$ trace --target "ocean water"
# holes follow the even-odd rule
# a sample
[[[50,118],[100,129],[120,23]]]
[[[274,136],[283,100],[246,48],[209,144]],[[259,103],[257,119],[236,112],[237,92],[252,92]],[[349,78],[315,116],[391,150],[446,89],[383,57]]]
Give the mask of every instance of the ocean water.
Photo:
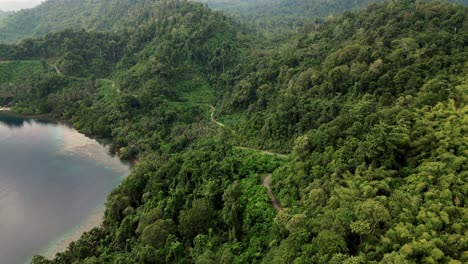
[[[90,228],[101,220],[95,216],[101,213],[106,198],[113,188],[117,186],[125,176],[130,173],[130,166],[117,158],[109,155],[106,147],[94,140],[87,137],[65,124],[49,121],[15,116],[5,112],[0,112],[0,264],[17,264],[27,263],[34,254],[54,254],[72,234],[79,235],[83,228]]]

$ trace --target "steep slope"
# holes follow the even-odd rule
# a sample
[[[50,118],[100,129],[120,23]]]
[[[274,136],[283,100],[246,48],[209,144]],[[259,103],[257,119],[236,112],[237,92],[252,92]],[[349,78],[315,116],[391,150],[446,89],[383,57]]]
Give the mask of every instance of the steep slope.
[[[0,24],[1,22],[1,21],[13,13],[11,12],[7,12],[0,10]]]
[[[132,1],[122,0],[49,0],[34,8],[12,13],[2,21],[0,16],[0,43],[14,42],[27,37],[42,36],[50,32],[55,32],[67,29],[83,29],[97,31],[109,30],[116,31],[128,28],[132,29],[137,28],[140,23],[151,17],[156,18],[152,11],[159,8],[158,6],[167,2],[158,0],[136,0]],[[243,22],[254,26],[258,29],[276,32],[288,32],[292,29],[296,29],[317,19],[340,13],[346,10],[354,10],[363,8],[372,3],[379,3],[385,0],[367,0],[363,1],[349,0],[339,0],[335,1],[321,0],[304,1],[300,0],[259,0],[251,1],[201,0],[198,2],[207,3],[211,8],[224,11],[228,14],[232,14]],[[467,0],[449,0],[451,1],[468,5]]]
[[[153,13],[154,10],[162,10],[170,2],[157,0],[136,0],[132,1],[124,0],[49,0],[34,8],[23,10],[15,13],[0,23],[0,41],[5,42],[10,42],[33,36],[41,36],[51,32],[55,32],[67,29],[101,31],[105,30],[112,31],[121,31],[127,29],[135,29],[142,23],[150,19],[157,19],[158,14]]]
[[[206,3],[212,8],[218,10],[222,10],[239,18],[245,22],[254,25],[258,28],[270,31],[278,31],[286,29],[291,29],[298,28],[308,23],[313,19],[324,18],[330,15],[336,15],[347,10],[355,10],[362,9],[373,3],[381,3],[385,0],[337,0],[333,1],[327,0],[238,0],[202,0],[200,1]],[[450,2],[460,3],[467,6],[468,0],[454,0]]]
[[[320,0],[305,1],[301,0],[253,0],[255,1],[241,0],[232,1],[226,0],[206,0],[205,2],[212,8],[222,10],[239,18],[243,21],[263,29],[276,31],[282,29],[287,29],[298,28],[313,19],[319,18],[323,18],[330,15],[338,14],[346,10],[354,10],[364,8],[371,3],[383,2],[383,0],[370,0],[360,1],[340,0],[336,1]]]
[[[296,137],[335,119],[365,95],[372,96],[379,106],[392,105],[400,96],[416,96],[425,83],[434,80],[451,83],[450,87],[454,87],[461,82],[458,76],[463,76],[466,57],[465,44],[467,31],[466,18],[466,7],[444,3],[410,2],[396,5],[391,2],[383,6],[372,6],[358,15],[347,12],[338,17],[329,19],[312,27],[306,27],[294,40],[278,49],[262,53],[250,67],[251,74],[241,80],[224,101],[224,107],[219,110],[228,113],[242,113],[246,110],[250,113],[231,126],[237,126],[244,136],[244,140],[254,139],[254,146],[286,151],[291,149],[293,141]],[[444,89],[444,96],[449,96],[449,92]],[[229,125],[229,118],[225,123]]]
[[[128,0],[129,9],[146,7],[133,12],[150,16],[127,16],[137,27],[104,33],[69,30],[23,41],[15,45],[0,45],[0,58],[22,62],[3,62],[8,72],[13,67],[36,70],[36,76],[6,75],[0,85],[0,101],[13,105],[13,109],[24,112],[49,113],[71,121],[79,130],[96,135],[111,135],[115,141],[115,150],[125,157],[139,159],[135,171],[108,197],[104,224],[88,233],[52,261],[36,256],[32,263],[418,263],[466,263],[468,222],[466,121],[468,81],[467,77],[468,9],[451,3],[412,1],[392,1],[357,12],[347,12],[303,28],[294,37],[271,50],[261,50],[249,44],[253,36],[240,30],[233,21],[194,2],[160,1],[149,9],[139,1]]]
[[[37,113],[51,112],[55,117],[71,119],[76,127],[89,134],[115,137],[115,149],[124,157],[136,157],[139,153],[157,150],[163,145],[169,149],[182,147],[198,135],[198,131],[191,136],[177,132],[193,120],[204,120],[205,110],[214,99],[216,94],[225,90],[224,83],[218,80],[239,62],[243,52],[242,47],[247,44],[239,26],[217,13],[207,9],[200,4],[181,1],[159,1],[156,7],[144,11],[152,15],[141,21],[138,28],[124,30],[119,33],[101,33],[69,30],[49,34],[41,38],[24,40],[17,45],[0,45],[0,56],[8,60],[42,60],[57,72],[48,74],[46,78],[30,76],[20,83],[4,83],[0,85],[0,90],[18,112]],[[149,130],[154,133],[150,141],[147,134]],[[174,137],[180,137],[174,145],[168,141],[175,142]]]
[[[160,89],[154,81],[146,93],[138,95],[139,80],[155,74],[165,76],[166,69],[177,68],[183,71],[168,71],[181,75],[194,60],[179,60],[176,52],[168,57],[166,66],[150,67],[156,72],[150,72],[136,60],[123,58],[119,64],[128,65],[124,74],[117,65],[117,77],[127,95],[113,111],[112,116],[124,115],[124,122],[113,128],[126,133],[129,148],[142,143],[160,143],[161,135],[154,132],[171,126],[151,126],[152,122],[159,124],[174,121],[191,125],[172,128],[174,149],[161,144],[145,149],[135,170],[109,197],[104,225],[88,233],[51,261],[36,256],[34,263],[419,263],[466,263],[468,219],[466,186],[467,158],[466,121],[468,13],[466,8],[454,4],[405,1],[375,5],[356,13],[346,12],[312,28],[306,28],[288,43],[270,51],[253,51],[249,60],[237,60],[242,65],[223,75],[222,66],[212,76],[221,75],[208,83],[221,83],[218,109],[223,109],[220,116],[212,116],[212,120],[222,122],[224,127],[214,122],[210,125],[209,105],[200,116],[193,112],[182,120],[174,112],[161,116],[161,112],[174,111],[162,98],[147,95],[153,92],[170,96],[172,84]],[[258,149],[276,149],[291,153],[287,160],[266,154]],[[160,48],[152,42],[136,58],[151,58]],[[150,111],[138,111],[147,98],[158,107]],[[281,202],[282,210],[275,210],[267,191]],[[272,185],[268,190],[261,184],[271,176]],[[94,109],[84,101],[81,111]],[[183,145],[177,145],[181,137],[187,140]],[[151,65],[158,65],[158,55]],[[127,125],[134,121],[138,126]]]
[[[381,6],[373,6],[360,13],[346,13],[314,28],[305,29],[296,40],[276,51],[265,54],[251,67],[256,71],[240,82],[227,98],[224,110],[227,116],[220,120],[228,127],[237,128],[236,135],[245,135],[243,144],[253,147],[288,151],[292,149],[291,161],[272,175],[273,191],[286,209],[277,214],[274,230],[278,233],[263,263],[366,263],[374,261],[382,263],[463,263],[468,260],[463,253],[467,248],[457,242],[466,241],[467,219],[466,173],[467,169],[466,148],[466,97],[468,90],[467,46],[468,34],[467,8],[445,3],[428,3],[409,1],[402,4],[387,3]]]

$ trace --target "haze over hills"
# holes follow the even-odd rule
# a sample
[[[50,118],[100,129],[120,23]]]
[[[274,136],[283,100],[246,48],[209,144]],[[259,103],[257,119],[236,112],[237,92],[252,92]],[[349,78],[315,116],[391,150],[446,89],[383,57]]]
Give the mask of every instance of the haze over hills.
[[[150,1],[121,0],[85,1],[53,0],[29,11],[24,11],[7,21],[21,21],[13,31],[13,24],[2,27],[11,40],[33,35],[47,35],[0,45],[0,105],[7,105],[22,113],[46,113],[71,122],[77,129],[91,135],[113,137],[113,150],[125,158],[139,160],[135,170],[108,198],[104,224],[86,234],[52,261],[36,255],[32,263],[383,263],[466,263],[468,221],[466,124],[468,83],[468,8],[460,4],[411,0],[388,1],[359,10],[335,15],[302,27],[287,40],[269,42],[265,37],[247,29],[235,19],[195,2],[172,0]],[[289,12],[294,15],[328,14],[330,1],[323,1],[324,10],[297,8],[312,1],[283,1],[263,15],[267,20]],[[353,3],[345,8],[359,9]],[[39,22],[32,28],[33,16]]]
[[[211,8],[225,11],[226,13],[234,15],[242,20],[254,25],[260,28],[268,30],[275,31],[285,28],[290,29],[299,27],[315,18],[323,18],[329,15],[338,14],[346,10],[354,10],[367,7],[371,3],[380,3],[384,0],[339,0],[335,1],[323,0],[314,0],[310,1],[298,0],[236,0],[232,1],[228,0],[204,0]]]
[[[15,11],[23,9],[32,8],[38,5],[45,0],[0,0],[0,11]]]
[[[95,1],[71,0],[49,0],[34,8],[17,12],[0,24],[0,42],[10,42],[19,40],[25,37],[39,36],[69,28],[92,30],[117,30],[125,27],[133,28],[138,24],[138,20],[145,19],[160,1],[152,0],[136,0],[131,2],[123,0],[99,0]],[[359,1],[339,0],[335,1],[317,0],[310,1],[294,0],[264,0],[248,1],[202,0],[214,9],[222,10],[237,17],[244,23],[254,26],[260,30],[283,32],[301,27],[308,22],[314,22],[316,18],[323,18],[333,14],[337,14],[345,10],[354,10],[366,7],[369,3],[380,2],[384,0],[371,0]],[[467,0],[449,0],[455,2],[468,5]]]
[[[330,15],[336,15],[347,10],[355,10],[364,8],[373,3],[381,3],[385,0],[336,0],[332,1],[328,0],[201,0],[201,2],[207,3],[211,8],[224,11],[228,14],[231,14],[245,22],[253,25],[257,28],[262,29],[267,31],[280,32],[300,27],[310,22],[315,19],[324,18]],[[460,3],[466,6],[468,5],[468,0],[454,0],[450,2]]]
[[[0,10],[0,21],[7,17],[7,16],[11,14],[10,12],[5,12]]]
[[[29,36],[39,36],[51,32],[58,31],[69,28],[73,29],[102,30],[110,30],[118,28],[120,26],[128,28],[134,27],[138,20],[149,16],[154,6],[159,4],[160,1],[140,0],[132,2],[123,0],[78,1],[72,0],[51,0],[43,3],[37,7],[32,9],[22,10],[16,13],[3,22],[0,26],[0,40],[4,41],[14,41]]]

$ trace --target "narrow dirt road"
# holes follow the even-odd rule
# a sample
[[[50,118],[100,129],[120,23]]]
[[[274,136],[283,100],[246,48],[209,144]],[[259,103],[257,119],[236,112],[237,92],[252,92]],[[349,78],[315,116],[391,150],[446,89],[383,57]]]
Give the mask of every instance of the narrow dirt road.
[[[246,147],[234,146],[236,148],[246,150],[251,150],[255,151],[260,152],[267,155],[274,156],[285,159],[289,158],[288,157],[288,155],[276,153],[274,152],[262,150],[251,148]]]
[[[267,155],[274,156],[285,159],[286,159],[290,156],[283,154],[277,153],[269,151],[262,150],[253,148],[237,146],[233,146],[234,148],[246,150],[250,150],[258,152],[260,152]],[[214,118],[214,116],[216,109],[215,107],[210,105],[211,109],[211,113],[210,116],[211,122],[215,123],[219,126],[226,128],[225,124],[222,123],[218,121]]]
[[[281,204],[277,198],[274,195],[271,189],[271,174],[270,174],[266,176],[263,181],[263,185],[267,190],[268,195],[270,198],[272,204],[277,211],[283,210],[283,208]]]
[[[216,110],[214,106],[209,106],[211,107],[211,111],[210,118],[213,123],[215,123],[220,126],[224,128],[225,128],[225,125],[221,123],[216,120],[215,121],[214,114]]]
[[[267,189],[267,193],[270,198],[272,204],[274,208],[278,211],[283,210],[283,208],[281,204],[277,198],[274,195],[271,189],[271,178],[272,176],[273,175],[269,174],[264,178],[263,182],[263,186]],[[268,155],[274,156],[285,159],[288,159],[289,157],[288,155],[276,153],[269,151],[262,150],[246,147],[237,146],[233,146],[234,148],[246,150],[250,150],[262,153]],[[214,118],[214,114],[216,110],[214,106],[210,106],[211,108],[211,112],[210,116],[211,122],[215,123],[220,126],[224,128],[225,128],[225,125]]]
[[[120,88],[116,86],[116,82],[115,81],[110,79],[103,78],[98,80],[101,80],[99,81],[106,82],[110,82],[113,89],[114,88],[115,88],[117,92],[117,93],[121,93],[121,92]]]
[[[52,64],[52,66],[55,70],[58,75],[62,75],[62,73],[59,69],[55,64]]]

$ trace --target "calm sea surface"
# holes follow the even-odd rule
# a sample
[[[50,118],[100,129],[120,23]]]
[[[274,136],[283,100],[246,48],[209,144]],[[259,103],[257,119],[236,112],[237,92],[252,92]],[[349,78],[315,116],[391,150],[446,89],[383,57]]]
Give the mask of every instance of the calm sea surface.
[[[130,166],[121,162],[117,157],[111,157],[105,147],[94,140],[86,137],[67,125],[48,121],[13,116],[5,112],[0,112],[0,264],[22,264],[28,262],[33,255],[52,253],[73,233],[83,232],[79,229],[93,224],[86,221],[98,221],[95,216],[102,210],[106,197],[130,171]]]

